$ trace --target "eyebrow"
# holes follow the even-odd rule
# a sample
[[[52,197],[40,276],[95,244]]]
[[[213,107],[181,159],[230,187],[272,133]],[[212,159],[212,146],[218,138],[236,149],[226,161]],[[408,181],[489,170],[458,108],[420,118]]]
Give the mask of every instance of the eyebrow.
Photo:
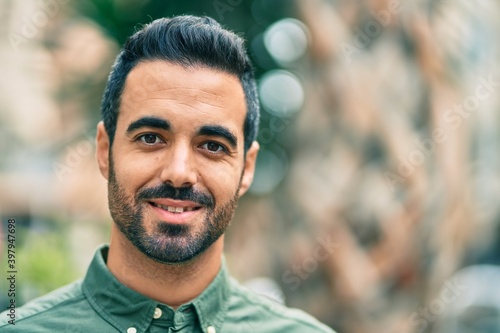
[[[217,125],[205,125],[200,128],[198,132],[198,135],[203,135],[219,137],[226,139],[231,145],[233,149],[237,147],[237,138],[230,130],[225,127]]]
[[[172,128],[171,127],[170,123],[166,120],[160,118],[148,116],[149,117],[143,117],[131,123],[126,130],[127,134],[129,134],[134,131],[141,128],[146,127],[162,129],[168,131]]]

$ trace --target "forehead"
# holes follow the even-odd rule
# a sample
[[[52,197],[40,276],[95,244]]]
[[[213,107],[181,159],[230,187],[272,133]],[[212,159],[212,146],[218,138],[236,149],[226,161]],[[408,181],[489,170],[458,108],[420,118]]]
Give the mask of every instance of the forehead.
[[[242,131],[246,114],[246,105],[244,92],[239,78],[232,74],[201,66],[186,67],[161,60],[156,60],[139,63],[133,68],[127,77],[121,100],[121,106],[118,118],[129,122],[146,115],[162,117],[166,118],[175,125],[175,121],[190,121],[192,125],[201,124],[209,122],[216,123],[233,123],[235,130]]]

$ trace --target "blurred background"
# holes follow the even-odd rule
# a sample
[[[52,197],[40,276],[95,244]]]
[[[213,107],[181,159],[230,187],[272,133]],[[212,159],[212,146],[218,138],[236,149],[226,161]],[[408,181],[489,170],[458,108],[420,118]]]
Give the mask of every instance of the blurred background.
[[[500,4],[493,0],[228,0],[194,1],[134,0],[0,0],[0,199],[2,267],[6,267],[6,241],[7,219],[16,218],[16,249],[18,276],[18,305],[83,276],[97,246],[108,240],[111,220],[107,207],[106,183],[99,174],[94,157],[95,124],[100,120],[99,107],[106,79],[116,55],[127,36],[155,18],[183,14],[208,15],[245,38],[257,74],[262,107],[257,174],[249,194],[242,199],[234,221],[226,237],[226,257],[232,274],[250,287],[295,307],[302,308],[341,333],[500,332],[500,212],[499,95],[500,85],[499,61]],[[1,279],[0,309],[7,305],[6,279]]]

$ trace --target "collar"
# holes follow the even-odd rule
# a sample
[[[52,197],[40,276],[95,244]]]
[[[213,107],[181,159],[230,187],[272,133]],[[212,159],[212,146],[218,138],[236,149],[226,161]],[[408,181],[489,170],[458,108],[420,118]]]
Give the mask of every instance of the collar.
[[[227,309],[228,300],[230,295],[230,283],[225,261],[223,259],[220,271],[207,288],[194,300],[181,306],[175,311],[167,305],[159,303],[127,287],[119,282],[107,268],[106,263],[109,247],[108,245],[102,245],[97,250],[85,276],[82,286],[82,290],[87,300],[98,314],[110,324],[122,332],[126,332],[128,328],[134,327],[137,333],[146,332],[152,323],[156,308],[162,309],[171,324],[175,325],[178,317],[196,321],[200,326],[201,331],[206,332],[208,327],[211,326],[220,331]],[[192,317],[187,317],[182,314],[192,312]],[[197,311],[190,311],[193,307]]]

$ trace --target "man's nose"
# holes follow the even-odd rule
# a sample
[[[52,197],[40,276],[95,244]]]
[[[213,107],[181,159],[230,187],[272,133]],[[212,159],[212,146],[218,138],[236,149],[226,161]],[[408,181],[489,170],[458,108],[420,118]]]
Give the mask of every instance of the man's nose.
[[[192,187],[196,182],[198,177],[194,163],[194,153],[188,144],[174,144],[169,150],[167,155],[162,162],[164,166],[160,177],[163,182],[175,187]]]

